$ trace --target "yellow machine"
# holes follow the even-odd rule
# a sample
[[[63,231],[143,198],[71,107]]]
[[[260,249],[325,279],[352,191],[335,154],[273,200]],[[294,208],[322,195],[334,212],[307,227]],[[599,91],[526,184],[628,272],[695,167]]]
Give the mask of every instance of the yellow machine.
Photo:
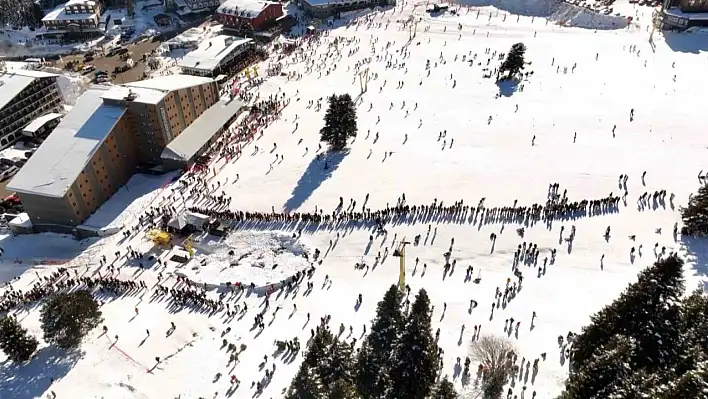
[[[169,243],[172,237],[171,234],[161,230],[155,229],[151,229],[146,234],[147,238],[154,242],[156,245],[165,246],[169,245]]]
[[[405,251],[406,245],[410,244],[404,236],[393,253],[393,256],[399,258],[399,268],[400,266],[399,275],[399,288],[402,292],[405,288]]]
[[[193,243],[193,238],[192,240],[193,235],[189,235],[181,244],[181,248],[182,247],[188,252],[190,256],[194,256]]]

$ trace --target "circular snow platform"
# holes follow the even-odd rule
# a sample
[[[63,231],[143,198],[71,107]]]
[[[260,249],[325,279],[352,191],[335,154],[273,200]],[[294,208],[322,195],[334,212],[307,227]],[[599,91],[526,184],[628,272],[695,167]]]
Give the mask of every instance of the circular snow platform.
[[[240,283],[248,287],[253,284],[257,292],[264,291],[270,287],[276,289],[280,287],[283,281],[310,267],[310,262],[303,256],[309,252],[309,247],[290,235],[278,232],[234,232],[227,235],[223,240],[194,244],[195,256],[180,270],[179,274],[197,283],[202,284],[206,283],[208,287],[226,287],[227,282],[233,284]]]

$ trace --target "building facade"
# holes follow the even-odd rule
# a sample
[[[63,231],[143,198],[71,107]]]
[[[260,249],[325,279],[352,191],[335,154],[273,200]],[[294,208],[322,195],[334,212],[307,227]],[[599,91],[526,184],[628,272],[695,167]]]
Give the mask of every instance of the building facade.
[[[281,3],[268,1],[248,0],[226,0],[217,10],[217,19],[224,27],[224,29],[236,32],[241,35],[250,36],[254,33],[268,28],[275,25],[278,19],[284,16],[284,11]]]
[[[57,75],[37,71],[25,70],[8,71],[0,72],[0,150],[13,144],[22,137],[21,130],[36,118],[49,113],[61,110],[61,95],[57,80]]]
[[[299,4],[309,16],[322,19],[332,17],[344,12],[352,11],[379,6],[382,7],[393,6],[397,5],[395,0],[299,0]]]
[[[152,165],[160,163],[160,156],[165,146],[189,126],[194,120],[219,99],[217,83],[210,79],[178,75],[173,75],[109,88],[95,87],[86,91],[43,144],[8,185],[7,190],[17,193],[34,226],[42,230],[60,230],[52,227],[79,226],[129,180],[139,165]]]
[[[84,32],[98,32],[99,30],[101,8],[99,2],[90,0],[72,0],[64,4],[57,6],[43,17],[42,22],[45,28],[49,31]]]
[[[655,24],[658,28],[663,29],[683,30],[692,27],[704,27],[708,26],[708,0],[664,0],[661,8],[653,12],[653,19]]]

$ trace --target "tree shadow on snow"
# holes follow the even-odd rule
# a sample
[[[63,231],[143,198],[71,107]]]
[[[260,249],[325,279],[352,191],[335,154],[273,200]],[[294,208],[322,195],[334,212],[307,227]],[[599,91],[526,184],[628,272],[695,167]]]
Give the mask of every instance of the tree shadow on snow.
[[[682,236],[680,239],[680,244],[682,252],[684,252],[688,264],[694,270],[694,274],[702,277],[702,287],[704,291],[708,291],[708,237],[700,237]],[[694,288],[688,287],[690,291]]]
[[[295,210],[300,207],[325,180],[329,179],[350,151],[347,150],[342,151],[329,151],[317,157],[313,158],[293,190],[290,197],[283,207],[285,212],[290,212]]]
[[[513,95],[517,90],[519,83],[519,79],[502,79],[502,80],[495,81],[499,91],[499,96],[509,97]]]
[[[668,31],[663,33],[664,39],[666,43],[673,51],[687,53],[692,53],[696,54],[708,51],[708,42],[705,35],[700,33],[682,32],[672,32]]]
[[[8,360],[0,363],[0,398],[6,398],[20,399],[41,397],[50,387],[53,379],[58,380],[67,375],[84,353],[77,351],[68,351],[52,346],[48,346],[39,350],[36,355],[30,362],[23,364],[16,364]]]

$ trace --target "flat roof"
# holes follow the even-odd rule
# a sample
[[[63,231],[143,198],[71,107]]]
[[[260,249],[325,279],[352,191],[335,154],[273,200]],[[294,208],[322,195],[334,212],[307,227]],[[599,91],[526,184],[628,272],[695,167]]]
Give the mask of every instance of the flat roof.
[[[198,48],[185,55],[182,59],[178,61],[178,66],[182,67],[200,69],[212,71],[218,67],[224,59],[235,51],[253,40],[249,38],[236,37],[225,35],[218,35],[201,43]]]
[[[30,122],[22,131],[25,132],[30,132],[34,133],[35,132],[51,120],[58,118],[62,116],[62,114],[56,113],[50,113],[39,117]]]
[[[104,104],[101,98],[107,89],[99,86],[92,86],[81,96],[71,110],[10,182],[7,187],[8,191],[56,197],[63,197],[69,188],[75,181],[98,148],[125,112],[124,106]]]
[[[176,74],[178,75],[168,75],[124,84],[120,85],[124,87],[135,88],[153,89],[157,90],[168,91],[180,90],[207,83],[214,82],[211,78],[188,75]]]
[[[101,98],[121,101],[125,101],[131,95],[135,96],[132,101],[141,103],[156,104],[160,102],[169,91],[166,91],[143,88],[134,88],[121,85],[111,87],[108,91],[103,94]]]
[[[0,109],[3,108],[34,81],[39,78],[56,77],[59,75],[39,71],[20,69],[13,69],[13,70],[0,73]]]
[[[227,0],[221,4],[217,10],[218,13],[237,16],[245,18],[256,18],[267,5],[274,4],[280,4],[275,2],[256,0]]]
[[[179,90],[214,81],[210,78],[187,75],[169,75],[113,86],[111,86],[102,96],[102,98],[121,101],[126,101],[128,96],[132,94],[134,97],[131,101],[150,104],[157,104],[171,91]]]
[[[162,159],[171,159],[186,162],[190,161],[197,151],[213,138],[217,131],[223,127],[232,117],[239,114],[242,107],[246,105],[243,101],[235,99],[228,101],[220,101],[212,106],[203,113],[189,126],[166,146],[161,155]]]

